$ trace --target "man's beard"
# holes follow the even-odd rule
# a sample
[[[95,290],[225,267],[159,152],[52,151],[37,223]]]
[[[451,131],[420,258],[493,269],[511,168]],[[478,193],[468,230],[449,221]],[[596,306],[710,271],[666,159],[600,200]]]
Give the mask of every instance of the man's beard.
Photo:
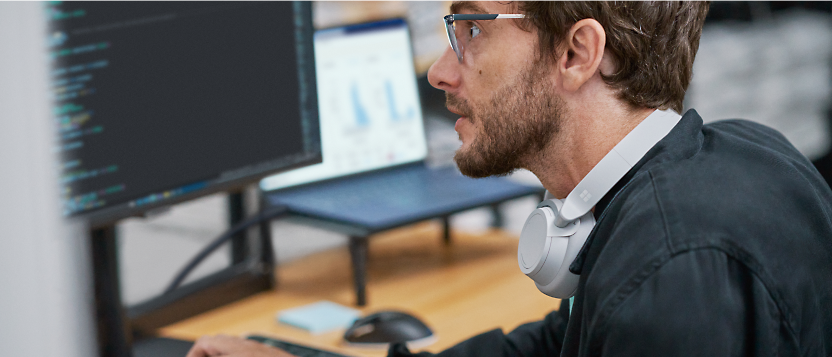
[[[446,103],[449,108],[455,108],[468,117],[471,123],[481,122],[480,129],[475,139],[467,149],[460,149],[455,153],[454,159],[461,173],[472,178],[507,175],[523,167],[524,161],[542,151],[559,130],[562,113],[562,101],[551,93],[551,87],[547,86],[545,66],[535,63],[521,75],[519,80],[496,91],[490,100],[490,104],[473,107],[468,101],[457,97],[450,93],[446,94]]]

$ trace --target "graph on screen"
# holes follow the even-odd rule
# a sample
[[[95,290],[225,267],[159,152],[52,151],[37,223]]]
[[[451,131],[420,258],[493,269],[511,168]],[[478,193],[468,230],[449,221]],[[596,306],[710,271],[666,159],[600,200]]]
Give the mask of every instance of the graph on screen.
[[[409,34],[406,23],[400,19],[386,21],[317,31],[314,40],[323,163],[291,172],[275,175],[263,180],[260,186],[266,191],[425,159],[427,151]]]

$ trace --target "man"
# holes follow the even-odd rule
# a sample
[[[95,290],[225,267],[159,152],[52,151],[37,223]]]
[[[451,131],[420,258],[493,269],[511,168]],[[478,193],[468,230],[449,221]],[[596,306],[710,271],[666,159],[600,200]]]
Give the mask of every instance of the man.
[[[477,336],[437,355],[444,356],[598,356],[740,355],[825,356],[832,354],[832,211],[832,191],[807,159],[800,155],[783,136],[770,129],[744,121],[726,121],[705,126],[692,109],[593,207],[596,225],[569,270],[581,276],[572,307],[567,303],[541,321],[524,325],[507,334],[497,329]],[[521,19],[456,20],[451,27],[451,48],[430,68],[430,84],[447,92],[448,109],[461,116],[455,127],[463,143],[454,158],[463,174],[475,177],[507,174],[521,167],[532,171],[554,197],[563,199],[611,149],[656,109],[680,111],[707,9],[707,3],[656,3],[634,2],[596,3],[453,3],[452,14],[523,14]],[[390,350],[392,356],[429,356],[410,353],[402,344]],[[207,338],[195,350],[213,345]]]

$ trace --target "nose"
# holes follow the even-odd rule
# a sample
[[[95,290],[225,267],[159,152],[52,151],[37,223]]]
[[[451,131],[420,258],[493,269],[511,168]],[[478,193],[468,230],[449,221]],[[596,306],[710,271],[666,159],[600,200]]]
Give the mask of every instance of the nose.
[[[459,86],[460,82],[459,63],[456,54],[449,45],[440,57],[430,68],[428,72],[428,80],[431,85],[436,88],[447,92],[453,90]]]

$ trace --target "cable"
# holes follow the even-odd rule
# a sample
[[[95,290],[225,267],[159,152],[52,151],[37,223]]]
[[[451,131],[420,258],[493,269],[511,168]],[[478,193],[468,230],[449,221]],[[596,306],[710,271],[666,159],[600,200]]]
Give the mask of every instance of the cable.
[[[199,265],[203,260],[224,243],[228,241],[238,234],[254,225],[280,216],[288,212],[288,206],[275,206],[266,209],[254,216],[236,225],[214,240],[194,257],[188,263],[176,276],[171,283],[165,290],[163,295],[169,294],[178,288],[195,267]]]

